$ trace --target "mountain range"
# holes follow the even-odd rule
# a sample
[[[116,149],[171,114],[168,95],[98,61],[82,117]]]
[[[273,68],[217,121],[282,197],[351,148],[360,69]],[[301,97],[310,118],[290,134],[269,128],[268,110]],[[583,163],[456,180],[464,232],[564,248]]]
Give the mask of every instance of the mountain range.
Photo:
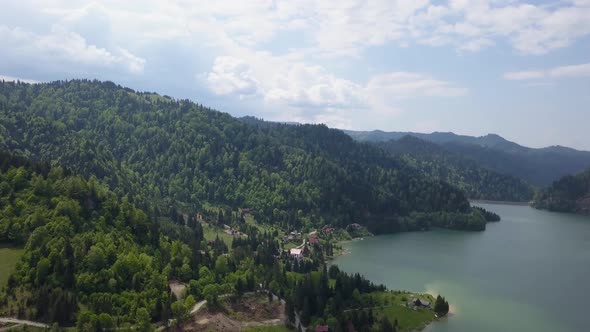
[[[481,166],[490,170],[522,179],[538,187],[546,187],[563,176],[580,172],[590,167],[590,152],[577,150],[561,146],[553,146],[542,148],[532,148],[523,146],[505,139],[499,135],[491,134],[479,137],[460,135],[449,132],[417,133],[413,132],[387,132],[378,130],[372,131],[360,131],[342,130],[358,141],[375,143],[399,140],[406,136],[410,136],[434,143],[448,152],[451,152],[474,161]]]

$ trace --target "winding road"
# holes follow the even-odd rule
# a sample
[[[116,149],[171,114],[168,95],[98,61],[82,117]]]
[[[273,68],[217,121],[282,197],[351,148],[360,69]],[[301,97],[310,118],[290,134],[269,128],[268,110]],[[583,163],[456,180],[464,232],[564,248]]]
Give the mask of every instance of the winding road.
[[[49,325],[39,322],[32,321],[26,320],[22,320],[14,318],[8,317],[0,317],[0,323],[9,323],[25,325],[43,328],[47,328],[50,326]]]

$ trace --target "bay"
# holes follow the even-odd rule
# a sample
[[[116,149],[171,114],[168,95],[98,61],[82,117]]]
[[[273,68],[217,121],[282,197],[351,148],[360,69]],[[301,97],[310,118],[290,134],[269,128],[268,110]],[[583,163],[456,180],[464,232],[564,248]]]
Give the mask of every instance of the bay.
[[[502,217],[502,221],[488,224],[485,232],[466,232],[439,230],[378,236],[343,244],[351,253],[339,257],[334,261],[342,270],[353,273],[359,272],[376,283],[383,283],[390,289],[400,289],[444,295],[450,303],[452,314],[426,328],[426,332],[467,331],[590,331],[590,223],[590,217],[535,210],[527,206],[488,204],[475,204],[497,213]]]

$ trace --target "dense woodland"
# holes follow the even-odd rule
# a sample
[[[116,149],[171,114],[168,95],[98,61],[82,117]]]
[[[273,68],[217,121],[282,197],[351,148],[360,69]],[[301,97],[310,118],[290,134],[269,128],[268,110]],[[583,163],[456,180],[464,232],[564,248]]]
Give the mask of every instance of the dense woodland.
[[[440,145],[411,136],[405,136],[400,139],[374,143],[383,149],[394,154],[402,157],[422,171],[425,176],[446,181],[462,189],[470,199],[476,199],[506,201],[530,201],[533,196],[533,187],[524,181],[517,178],[492,171],[478,164],[475,160],[464,157],[460,154],[449,151]]]
[[[316,244],[306,249],[309,257],[302,261],[292,258],[281,249],[275,235],[261,232],[255,227],[242,226],[245,237],[235,237],[230,249],[221,240],[205,241],[202,226],[192,217],[179,216],[156,220],[137,208],[124,197],[120,199],[94,177],[88,180],[68,174],[61,168],[52,168],[45,164],[38,165],[8,154],[2,154],[2,168],[0,174],[0,244],[25,244],[25,254],[8,280],[8,287],[0,291],[0,312],[26,319],[57,323],[62,326],[74,325],[80,331],[102,331],[116,328],[152,331],[155,324],[181,326],[198,300],[205,299],[212,310],[216,307],[222,294],[231,294],[233,300],[238,300],[247,292],[258,291],[274,293],[286,301],[286,314],[288,322],[295,323],[295,315],[305,325],[316,323],[327,324],[338,332],[352,325],[358,330],[380,330],[384,324],[395,330],[398,326],[384,317],[379,320],[372,314],[347,313],[343,310],[376,305],[372,294],[386,292],[385,287],[373,284],[358,274],[349,275],[332,266],[327,271],[325,254],[331,251],[330,242]],[[178,300],[168,286],[170,279],[188,283],[187,296]],[[434,308],[442,316],[448,312],[448,303],[443,301]]]
[[[162,215],[173,209],[189,212],[197,211],[209,204],[234,208],[245,207],[254,209],[259,220],[296,228],[309,225],[362,223],[375,217],[400,218],[414,212],[429,213],[442,212],[471,214],[464,192],[436,177],[429,176],[403,159],[394,157],[373,146],[357,143],[339,130],[332,130],[322,125],[298,125],[254,126],[243,123],[226,114],[212,110],[187,100],[175,100],[150,93],[137,93],[109,82],[75,80],[40,84],[0,82],[0,147],[19,155],[67,168],[83,176],[93,176],[107,184],[119,196],[124,196],[151,215]]]
[[[551,211],[564,212],[570,212],[590,214],[590,169],[578,174],[565,176],[559,180],[554,182],[552,186],[537,193],[533,202],[533,206],[540,209],[546,209]]]
[[[80,304],[86,305],[89,310],[105,314],[103,318],[113,324],[111,316],[117,316],[122,322],[139,319],[135,315],[142,313],[144,308],[149,314],[145,319],[159,318],[165,311],[170,309],[170,296],[167,291],[167,278],[182,276],[183,264],[195,261],[189,247],[185,244],[160,235],[157,223],[150,221],[144,212],[134,207],[126,198],[120,199],[94,177],[87,181],[81,177],[68,175],[60,168],[49,168],[43,165],[35,167],[26,166],[6,168],[8,159],[14,161],[15,166],[21,164],[18,158],[8,158],[3,154],[3,171],[0,175],[0,243],[19,245],[25,245],[25,253],[14,274],[10,277],[6,291],[1,297],[3,304],[9,307],[9,311],[23,317],[62,324],[73,323]]]

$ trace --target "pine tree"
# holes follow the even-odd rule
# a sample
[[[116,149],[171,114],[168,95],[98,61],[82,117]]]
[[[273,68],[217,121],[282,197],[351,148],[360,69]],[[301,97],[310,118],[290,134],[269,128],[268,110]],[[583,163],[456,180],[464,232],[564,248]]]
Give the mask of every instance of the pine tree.
[[[438,295],[435,302],[434,309],[435,313],[440,317],[444,316],[448,313],[449,309],[449,305],[447,301],[442,296]]]

